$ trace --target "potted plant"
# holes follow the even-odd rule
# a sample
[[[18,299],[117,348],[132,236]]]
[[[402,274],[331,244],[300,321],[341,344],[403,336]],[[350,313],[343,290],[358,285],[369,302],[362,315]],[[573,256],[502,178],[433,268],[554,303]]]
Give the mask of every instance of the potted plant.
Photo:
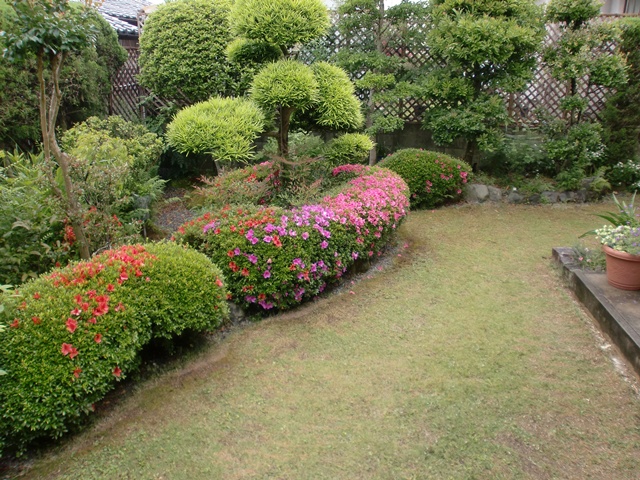
[[[640,290],[640,226],[620,225],[616,226],[612,225],[606,225],[601,228],[594,231],[603,246],[603,250],[606,257],[606,270],[608,283],[617,288],[625,290]]]

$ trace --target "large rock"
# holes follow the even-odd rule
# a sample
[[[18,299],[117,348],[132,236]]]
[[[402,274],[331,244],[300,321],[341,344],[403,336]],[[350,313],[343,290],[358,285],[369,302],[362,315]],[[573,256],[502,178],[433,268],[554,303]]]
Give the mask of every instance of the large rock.
[[[465,190],[465,200],[470,203],[483,203],[489,199],[489,189],[486,185],[478,184],[469,184]]]
[[[543,191],[541,195],[543,199],[544,197],[548,203],[558,203],[560,200],[560,195],[558,192],[554,191]]]
[[[516,204],[523,203],[525,199],[525,197],[520,194],[516,191],[511,191],[513,192],[510,192],[507,198],[507,202],[510,203]]]
[[[502,190],[496,187],[489,186],[488,188],[489,192],[489,200],[493,202],[501,202],[502,200]]]

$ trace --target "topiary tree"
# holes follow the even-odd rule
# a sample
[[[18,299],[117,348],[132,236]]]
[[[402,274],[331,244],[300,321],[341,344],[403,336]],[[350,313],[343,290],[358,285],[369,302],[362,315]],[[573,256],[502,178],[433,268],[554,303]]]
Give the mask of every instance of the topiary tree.
[[[405,1],[387,10],[383,0],[347,0],[338,7],[339,16],[336,26],[341,35],[347,42],[348,47],[340,49],[334,59],[336,63],[345,69],[354,79],[360,97],[364,98],[365,124],[367,133],[374,137],[378,134],[396,131],[404,127],[404,120],[396,115],[383,113],[375,106],[380,103],[390,104],[416,94],[413,83],[423,72],[398,55],[388,55],[389,51],[415,51],[424,46],[426,29],[421,28],[418,21],[426,16],[426,3]],[[369,154],[369,165],[376,163],[376,151],[373,147]]]
[[[264,128],[264,116],[261,110],[251,101],[243,98],[212,98],[207,101],[201,102],[181,110],[167,127],[167,142],[178,151],[185,154],[198,154],[202,153],[211,155],[215,161],[242,161],[250,158],[253,148],[253,141]]]
[[[491,151],[501,143],[503,127],[508,120],[504,99],[499,92],[509,93],[521,90],[532,75],[536,62],[535,55],[539,48],[544,34],[542,11],[533,0],[514,0],[507,2],[495,0],[435,0],[431,5],[432,28],[427,37],[431,52],[440,66],[432,71],[424,83],[424,96],[433,106],[426,111],[423,125],[432,132],[434,141],[438,144],[448,144],[461,137],[468,141],[463,159],[469,164],[473,164],[477,149]]]
[[[561,34],[557,42],[547,47],[543,53],[543,61],[553,77],[567,86],[566,93],[559,103],[564,118],[551,118],[543,112],[543,131],[547,137],[545,149],[556,170],[557,178],[566,189],[578,188],[586,173],[596,167],[603,152],[601,125],[586,118],[584,114],[589,102],[589,96],[595,85],[614,89],[626,83],[625,60],[615,47],[607,47],[619,43],[619,32],[614,25],[589,23],[598,15],[601,4],[596,0],[553,0],[547,5],[546,20],[559,25]]]
[[[270,1],[258,0],[237,0],[231,10],[230,21],[234,32],[240,37],[251,41],[255,44],[271,45],[277,47],[285,57],[289,55],[292,48],[297,45],[306,43],[317,38],[326,32],[330,24],[327,9],[322,0],[274,0]]]
[[[181,0],[161,5],[148,16],[140,40],[140,82],[159,96],[178,99],[185,99],[191,103],[203,101],[214,95],[239,95],[248,88],[251,70],[244,67],[240,64],[231,64],[227,61],[225,52],[228,45],[233,38],[228,19],[230,7],[230,2],[226,0],[212,2],[208,0]]]

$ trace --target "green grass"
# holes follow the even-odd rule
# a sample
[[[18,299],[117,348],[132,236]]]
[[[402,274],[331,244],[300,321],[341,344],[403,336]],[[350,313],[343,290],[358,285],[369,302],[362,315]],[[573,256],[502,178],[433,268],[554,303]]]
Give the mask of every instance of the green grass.
[[[184,365],[146,382],[85,433],[33,462],[24,478],[251,479],[403,479],[638,478],[640,452],[639,401],[598,345],[587,318],[563,284],[551,263],[551,247],[573,245],[579,235],[602,222],[588,214],[605,210],[608,205],[538,207],[481,205],[412,213],[401,232],[401,252],[392,264],[364,276],[363,280],[315,303],[233,332]]]

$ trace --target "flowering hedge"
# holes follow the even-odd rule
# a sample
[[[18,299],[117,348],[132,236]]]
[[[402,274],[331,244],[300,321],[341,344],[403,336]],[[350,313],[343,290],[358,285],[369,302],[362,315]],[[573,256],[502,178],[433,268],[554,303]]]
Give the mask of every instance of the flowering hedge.
[[[177,242],[187,244],[206,254],[223,270],[232,299],[244,307],[258,307],[263,310],[288,308],[322,292],[328,283],[340,277],[359,258],[367,258],[377,254],[408,212],[408,186],[399,176],[388,170],[359,165],[340,167],[334,170],[335,176],[355,175],[336,196],[326,196],[321,203],[289,210],[273,207],[252,206],[239,208],[226,207],[216,212],[211,212],[181,226],[175,236]]]
[[[379,167],[385,167],[399,174],[407,183],[411,192],[411,205],[415,207],[422,207],[431,208],[443,204],[447,201],[461,199],[463,187],[471,177],[471,167],[463,161],[442,153],[415,149],[403,149],[389,156],[379,163]]]
[[[18,296],[6,297],[4,317],[7,326],[0,355],[0,363],[7,372],[0,383],[0,452],[3,445],[20,450],[31,441],[43,437],[58,437],[80,422],[114,384],[137,366],[139,350],[153,337],[169,337],[187,330],[208,330],[219,326],[227,314],[226,295],[220,270],[201,254],[171,242],[145,246],[128,246],[105,252],[89,261],[72,264],[22,285]]]

